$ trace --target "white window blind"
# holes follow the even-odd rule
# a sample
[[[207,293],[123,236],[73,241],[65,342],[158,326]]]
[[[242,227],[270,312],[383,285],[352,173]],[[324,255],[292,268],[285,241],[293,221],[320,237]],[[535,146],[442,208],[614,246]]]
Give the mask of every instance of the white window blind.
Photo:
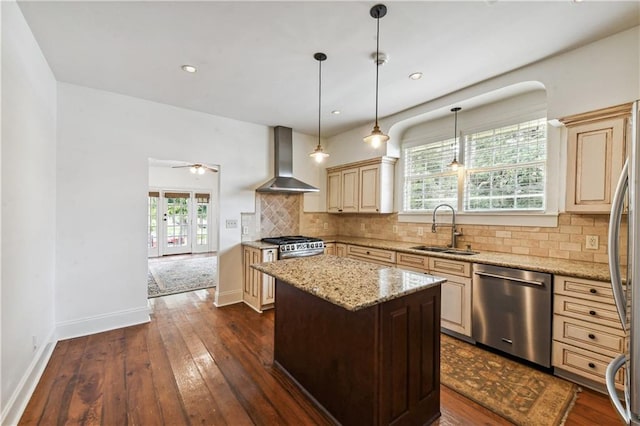
[[[441,203],[448,203],[455,207],[458,199],[458,173],[447,167],[454,157],[455,141],[451,139],[403,149],[404,165],[404,211],[411,212],[431,210]]]
[[[545,206],[546,122],[545,118],[538,119],[467,135],[465,143],[465,158],[464,211],[544,210]]]

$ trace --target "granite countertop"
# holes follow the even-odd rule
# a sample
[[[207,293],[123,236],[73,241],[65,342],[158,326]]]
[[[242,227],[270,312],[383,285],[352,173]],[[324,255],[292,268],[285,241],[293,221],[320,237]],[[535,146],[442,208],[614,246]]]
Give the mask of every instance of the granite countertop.
[[[552,258],[493,252],[483,252],[473,255],[459,255],[430,252],[412,249],[411,247],[422,245],[418,243],[414,243],[366,238],[341,236],[322,236],[321,238],[327,243],[333,242],[351,244],[373,248],[384,249],[432,257],[447,258],[470,262],[529,270],[567,276],[604,281],[610,281],[610,275],[608,264]]]
[[[396,268],[378,265],[362,261],[330,255],[320,255],[309,257],[301,257],[251,265],[252,267],[287,283],[297,288],[351,311],[355,311],[431,287],[443,283],[446,279]]]
[[[264,241],[256,241],[244,241],[243,240],[242,245],[254,248],[261,249],[267,249],[278,248],[277,244],[262,242]]]

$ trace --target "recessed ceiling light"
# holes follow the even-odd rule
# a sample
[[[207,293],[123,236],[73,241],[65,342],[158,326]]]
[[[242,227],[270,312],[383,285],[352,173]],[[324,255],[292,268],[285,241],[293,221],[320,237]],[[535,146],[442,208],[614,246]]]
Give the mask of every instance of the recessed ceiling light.
[[[183,71],[191,73],[195,73],[197,70],[197,68],[195,66],[191,65],[182,65],[181,68]]]
[[[330,112],[332,113],[330,114],[337,115],[338,115],[342,112],[338,110],[334,110]]]
[[[413,80],[418,80],[422,78],[423,74],[420,72],[416,72],[409,75],[409,78]]]

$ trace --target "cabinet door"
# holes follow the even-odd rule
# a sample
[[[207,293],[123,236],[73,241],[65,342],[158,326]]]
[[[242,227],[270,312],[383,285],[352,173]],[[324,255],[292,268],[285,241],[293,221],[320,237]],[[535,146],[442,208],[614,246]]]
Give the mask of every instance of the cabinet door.
[[[335,255],[336,255],[336,244],[334,243],[325,243],[325,245],[324,254]]]
[[[336,250],[336,255],[340,257],[346,257],[347,253],[346,244],[338,243],[335,244]]]
[[[620,117],[611,119],[576,125],[568,128],[567,189],[566,212],[580,212],[609,213],[611,206],[611,202],[624,161],[625,153],[625,135],[626,117]]]
[[[360,180],[359,201],[359,212],[366,213],[376,213],[380,211],[380,165],[373,165],[371,166],[361,167],[359,175]]]
[[[467,336],[471,336],[471,279],[464,278],[456,276],[443,274],[434,272],[433,274],[447,279],[447,281],[441,285],[441,327]]]
[[[273,304],[275,301],[275,278],[271,276],[266,274],[262,274],[262,287],[261,304],[264,305]],[[277,260],[277,249],[268,249],[262,251],[262,262],[271,262]]]
[[[355,168],[341,171],[342,186],[341,184],[342,192],[341,196],[342,200],[341,212],[358,212],[359,192],[359,168]]]
[[[260,289],[262,273],[250,267],[250,265],[261,262],[261,250],[249,247],[243,247],[243,282],[243,301],[258,311],[259,310],[260,300]]]
[[[341,172],[337,171],[337,172],[328,173],[327,178],[327,212],[332,213],[337,213],[342,211],[342,185]]]

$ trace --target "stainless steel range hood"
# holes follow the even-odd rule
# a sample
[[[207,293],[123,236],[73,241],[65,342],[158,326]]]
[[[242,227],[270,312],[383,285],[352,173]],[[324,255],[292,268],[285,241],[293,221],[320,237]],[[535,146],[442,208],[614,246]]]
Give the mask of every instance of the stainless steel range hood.
[[[265,193],[292,193],[317,192],[320,190],[293,177],[292,170],[292,158],[293,154],[292,147],[292,129],[287,127],[279,126],[274,127],[275,157],[275,177],[258,187],[256,191]]]

